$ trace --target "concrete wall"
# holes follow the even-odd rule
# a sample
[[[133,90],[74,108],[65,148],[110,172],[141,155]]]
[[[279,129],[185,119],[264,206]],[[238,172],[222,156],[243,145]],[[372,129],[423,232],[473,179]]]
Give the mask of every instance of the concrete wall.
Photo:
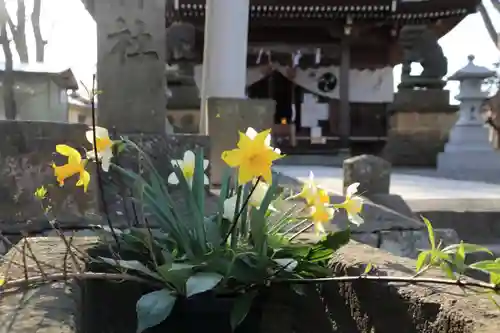
[[[68,122],[71,123],[79,123],[89,125],[93,124],[92,123],[92,116],[90,108],[83,106],[72,104],[70,104],[69,107],[68,118]]]
[[[16,76],[15,87],[15,95],[17,103],[18,117],[19,120],[35,121],[58,121],[65,122],[68,118],[68,100],[66,90],[56,85],[48,74],[21,73]],[[3,101],[0,104],[0,119],[5,119],[5,113]],[[3,80],[3,73],[0,73],[0,80]],[[2,87],[0,87],[0,97],[3,92]]]

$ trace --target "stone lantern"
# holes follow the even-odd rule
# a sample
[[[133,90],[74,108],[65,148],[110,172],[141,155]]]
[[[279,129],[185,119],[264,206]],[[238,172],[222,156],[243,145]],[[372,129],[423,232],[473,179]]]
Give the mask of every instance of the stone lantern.
[[[458,172],[476,171],[485,172],[490,171],[498,173],[500,169],[500,153],[496,152],[489,141],[489,131],[481,114],[481,110],[484,102],[487,98],[487,93],[482,90],[482,85],[485,79],[494,76],[495,72],[484,67],[475,65],[474,62],[474,56],[470,54],[468,64],[453,75],[448,80],[460,81],[460,89],[456,99],[460,101],[459,113],[459,117],[449,134],[449,140],[445,146],[444,152],[439,154],[438,159],[438,170],[443,173],[448,173],[452,174]]]

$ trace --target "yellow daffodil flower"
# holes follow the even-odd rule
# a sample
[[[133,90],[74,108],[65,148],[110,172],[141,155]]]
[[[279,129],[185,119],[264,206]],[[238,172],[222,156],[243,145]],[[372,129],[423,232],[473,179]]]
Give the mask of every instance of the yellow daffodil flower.
[[[328,206],[324,203],[319,200],[315,200],[312,206],[309,208],[310,212],[310,216],[315,228],[315,232],[318,234],[320,233],[324,233],[325,231],[323,224],[330,222],[333,217],[335,212],[334,208]]]
[[[190,150],[185,152],[182,160],[175,160],[171,161],[173,167],[178,166],[181,170],[185,179],[190,187],[192,186],[195,168],[195,161],[196,157],[194,153]],[[179,180],[175,172],[172,172],[167,179],[167,183],[175,185],[179,184]],[[205,171],[209,164],[209,160],[203,160],[203,167]],[[204,175],[204,184],[207,185],[209,184],[209,180],[207,176],[208,175]]]
[[[326,190],[319,187],[314,181],[314,175],[312,170],[309,175],[309,180],[305,182],[301,192],[297,196],[306,200],[307,205],[312,205],[318,199],[321,203],[328,204],[330,203],[330,199],[329,195]]]
[[[359,185],[359,183],[350,184],[346,190],[346,197],[345,201],[339,204],[334,204],[334,207],[338,209],[344,209],[348,216],[349,221],[354,224],[358,225],[358,226],[364,222],[360,215],[361,209],[362,211],[363,199],[356,195]]]
[[[112,147],[114,142],[110,139],[108,130],[105,128],[96,126],[95,129],[96,142],[94,146],[94,132],[92,128],[86,132],[86,137],[87,141],[93,145],[93,149],[87,153],[87,158],[91,159],[95,159],[95,153],[94,149],[97,150],[98,157],[101,162],[102,169],[106,172],[109,171],[110,162],[113,155]]]
[[[85,192],[87,191],[88,185],[90,181],[90,175],[85,169],[86,161],[82,159],[80,153],[75,149],[67,145],[60,144],[56,146],[56,151],[60,154],[69,158],[67,164],[60,166],[56,166],[53,162],[52,164],[53,170],[54,168],[54,173],[60,186],[63,186],[66,179],[71,177],[76,174],[79,174],[79,179],[76,186],[83,186]]]
[[[238,168],[238,183],[241,185],[245,184],[255,178],[262,177],[268,183],[272,183],[272,175],[271,168],[273,161],[283,157],[280,153],[279,149],[273,149],[270,145],[271,138],[270,135],[270,129],[257,133],[253,128],[249,128],[245,134],[241,132],[239,134],[239,141],[237,145],[238,148],[228,151],[222,152],[222,160],[232,168]]]

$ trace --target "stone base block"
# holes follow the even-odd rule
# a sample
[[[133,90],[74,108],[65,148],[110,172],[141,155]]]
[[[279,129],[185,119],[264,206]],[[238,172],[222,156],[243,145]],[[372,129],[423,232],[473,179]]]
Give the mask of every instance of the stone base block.
[[[211,180],[211,184],[220,185],[223,171],[226,166],[221,159],[222,152],[227,150],[234,149],[239,139],[238,131],[245,132],[248,127],[252,127],[256,130],[259,131],[271,128],[274,122],[275,102],[271,100],[259,100],[228,98],[208,98],[208,125],[211,147],[210,161],[212,167]]]
[[[419,105],[419,107],[425,107],[427,106],[432,107],[437,105],[442,106],[447,106],[449,102],[450,95],[448,90],[438,89],[417,90],[411,89],[406,89],[402,88],[394,96],[394,106],[407,105]]]
[[[494,151],[489,151],[473,151],[451,152],[445,152],[438,155],[437,167],[439,173],[459,173],[476,172],[497,174],[500,169],[500,152]]]
[[[457,118],[457,107],[438,103],[427,103],[427,101],[432,98],[432,92],[422,92],[412,91],[412,95],[415,100],[413,104],[397,103],[395,102],[392,106],[393,112],[391,116],[387,142],[382,153],[382,157],[386,159],[395,166],[418,166],[435,167],[437,154],[442,151],[447,140],[449,131],[455,123]]]
[[[390,130],[387,143],[382,153],[382,157],[390,162],[394,166],[436,167],[436,158],[439,153],[443,151],[447,138],[438,131],[430,131],[426,130],[407,132],[399,132],[395,130]]]

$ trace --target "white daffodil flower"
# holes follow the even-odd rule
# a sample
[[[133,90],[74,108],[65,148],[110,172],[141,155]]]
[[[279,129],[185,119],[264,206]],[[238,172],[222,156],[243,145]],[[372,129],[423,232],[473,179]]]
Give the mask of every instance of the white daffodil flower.
[[[255,187],[254,183],[255,188],[252,193],[249,199],[249,204],[257,208],[260,207],[260,206],[266,195],[269,189],[269,185],[261,181],[259,181]]]
[[[192,187],[193,177],[194,177],[195,163],[196,155],[190,150],[185,152],[182,160],[172,160],[171,162],[174,167],[177,166],[180,168],[189,186]],[[167,183],[175,185],[179,184],[179,180],[175,172],[173,172],[168,176]],[[209,164],[209,160],[203,160],[203,167],[205,171]],[[207,185],[209,184],[208,176],[204,173],[204,184]]]
[[[248,127],[246,132],[245,135],[249,138],[253,140],[257,135],[258,133],[256,130],[251,127]],[[268,146],[272,149],[278,154],[281,154],[281,152],[279,148],[275,148],[271,147],[271,135],[269,135],[266,137],[265,144]]]
[[[225,200],[223,206],[223,218],[228,219],[226,220],[232,221],[235,216],[236,207],[237,199],[237,195],[230,197]]]
[[[335,204],[334,207],[338,209],[344,209],[348,216],[350,222],[359,226],[364,222],[363,218],[360,215],[362,208],[364,200],[360,197],[356,195],[360,183],[354,183],[349,185],[346,191],[346,197],[345,201],[339,204]]]
[[[92,127],[90,130],[86,131],[86,138],[88,142],[92,144],[93,148],[92,150],[87,152],[87,159],[95,159],[95,151],[97,151],[98,158],[101,162],[102,169],[106,172],[109,171],[111,160],[113,156],[112,145],[113,147],[113,141],[110,139],[108,130],[106,128],[95,126],[95,133],[96,141],[94,144],[94,131]]]
[[[269,189],[269,187],[266,183],[260,182],[256,185],[252,194],[248,200],[248,205],[257,208],[259,208],[261,204],[264,199],[266,194]],[[229,220],[233,219],[236,207],[237,195],[233,195],[224,201],[224,208],[223,217]],[[270,205],[269,209],[273,210],[274,208]],[[240,206],[244,203],[240,202]]]

